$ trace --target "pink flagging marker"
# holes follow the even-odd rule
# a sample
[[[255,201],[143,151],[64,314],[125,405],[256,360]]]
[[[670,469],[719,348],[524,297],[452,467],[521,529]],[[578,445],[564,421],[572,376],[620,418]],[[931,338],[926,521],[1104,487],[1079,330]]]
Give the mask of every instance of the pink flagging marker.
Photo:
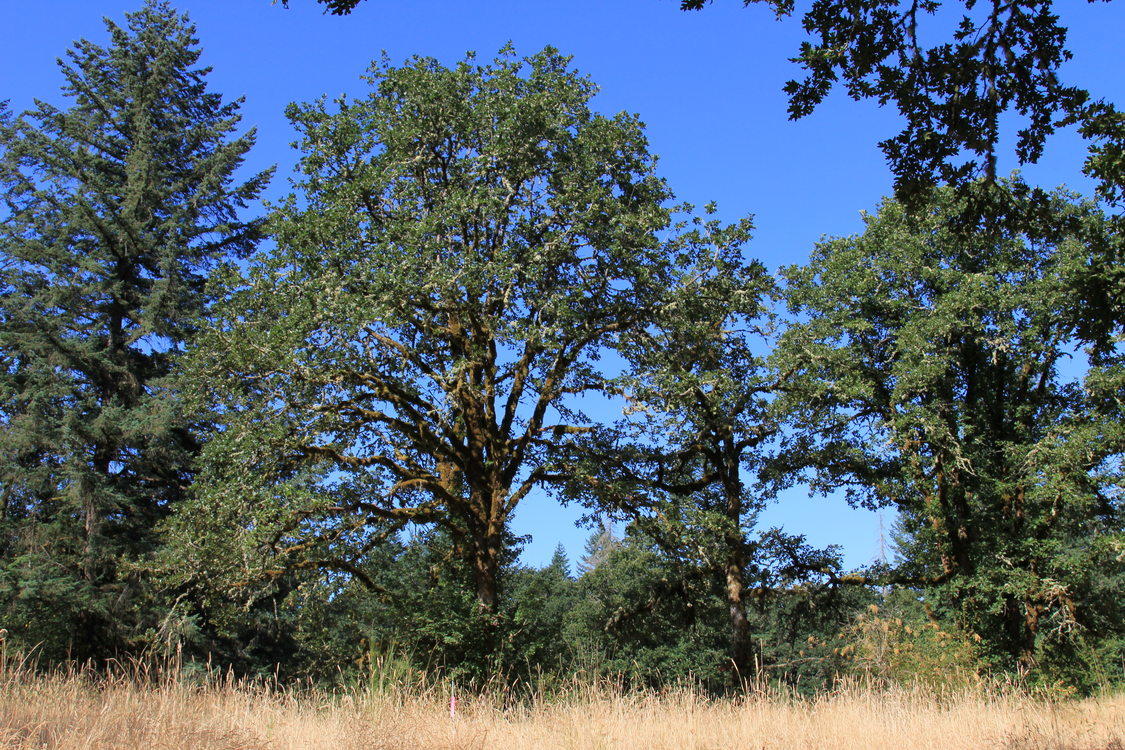
[[[449,706],[450,718],[455,720],[456,712],[456,707],[457,701],[454,690],[452,684],[451,685],[450,699]]]

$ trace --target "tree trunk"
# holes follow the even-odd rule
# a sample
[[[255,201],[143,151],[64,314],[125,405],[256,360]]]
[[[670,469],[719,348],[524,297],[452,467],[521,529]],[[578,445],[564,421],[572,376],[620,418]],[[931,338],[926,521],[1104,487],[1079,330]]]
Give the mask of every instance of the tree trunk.
[[[473,535],[471,542],[473,550],[473,570],[477,601],[482,611],[488,613],[496,613],[498,601],[498,583],[501,557],[503,549],[503,524],[494,520],[485,525],[483,530]]]
[[[498,592],[498,555],[478,543],[475,545],[474,570],[474,576],[476,587],[476,595],[478,604],[482,610],[490,613],[496,611]]]
[[[747,562],[742,531],[743,499],[743,486],[738,474],[740,464],[738,451],[729,435],[724,446],[726,476],[723,482],[726,521],[725,540],[726,556],[725,567],[726,591],[730,622],[730,644],[729,657],[735,670],[737,681],[742,684],[753,675],[752,648],[750,629],[745,610],[743,573]]]
[[[752,676],[754,670],[752,661],[753,653],[749,624],[745,610],[743,598],[744,590],[741,555],[734,553],[728,559],[726,570],[726,590],[730,621],[730,649],[729,654],[738,682],[744,682]]]

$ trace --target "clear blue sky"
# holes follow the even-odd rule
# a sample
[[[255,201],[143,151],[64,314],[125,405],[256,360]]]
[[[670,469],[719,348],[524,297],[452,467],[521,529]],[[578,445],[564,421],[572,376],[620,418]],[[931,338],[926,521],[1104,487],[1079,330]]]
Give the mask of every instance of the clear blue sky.
[[[258,128],[259,139],[250,168],[278,165],[280,173],[269,193],[275,199],[289,191],[285,176],[295,160],[292,131],[282,113],[287,103],[341,94],[366,95],[360,75],[385,50],[395,62],[416,54],[453,64],[471,49],[487,60],[509,40],[521,54],[530,54],[549,44],[574,57],[574,65],[602,87],[595,104],[604,112],[630,111],[640,114],[664,175],[680,199],[700,204],[716,200],[725,219],[754,214],[757,231],[748,251],[771,267],[803,262],[818,238],[860,231],[860,210],[871,210],[890,189],[891,178],[876,144],[900,129],[894,111],[834,94],[812,117],[789,123],[782,85],[800,71],[789,61],[803,37],[798,20],[776,21],[766,7],[743,8],[740,0],[718,0],[703,12],[683,13],[677,0],[369,0],[348,17],[325,16],[315,0],[292,0],[289,11],[266,0],[180,0],[176,5],[196,23],[205,64],[212,66],[211,89],[229,98],[244,96],[244,124]],[[54,62],[78,37],[105,42],[104,16],[120,22],[141,0],[1,0],[0,11],[0,94],[16,113],[31,107],[33,97],[58,102],[61,78]],[[1119,50],[1125,25],[1125,4],[1063,0],[1059,4],[1076,58],[1063,69],[1064,78],[1119,103],[1125,103],[1125,70]],[[864,565],[879,554],[879,522],[875,514],[849,510],[840,500],[810,498],[798,488],[767,513],[766,523],[807,535],[814,545],[843,544],[848,566]],[[575,558],[589,532],[573,527],[580,510],[559,508],[548,497],[529,498],[517,513],[516,532],[534,535],[522,558],[531,565],[544,563],[560,541]],[[1045,162],[1024,172],[1035,183],[1089,192],[1090,184],[1081,175],[1082,145],[1073,134],[1060,134],[1049,145]]]

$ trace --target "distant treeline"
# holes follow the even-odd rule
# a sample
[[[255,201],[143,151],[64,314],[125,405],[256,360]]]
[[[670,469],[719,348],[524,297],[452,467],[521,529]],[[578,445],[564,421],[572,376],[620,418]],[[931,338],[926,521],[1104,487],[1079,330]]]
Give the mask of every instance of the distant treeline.
[[[640,686],[692,678],[717,691],[768,678],[815,690],[852,671],[888,681],[968,682],[987,672],[1081,692],[1125,681],[1125,285],[1120,218],[1092,200],[989,175],[884,201],[860,235],[822,241],[805,264],[771,272],[746,255],[752,221],[719,222],[714,207],[675,206],[636,117],[593,112],[594,85],[551,48],[525,59],[506,47],[493,62],[376,64],[366,97],[290,106],[302,153],[294,193],[263,217],[251,210],[271,176],[240,170],[255,136],[238,133],[238,106],[208,89],[192,24],[164,1],[150,0],[101,46],[80,40],[61,64],[69,107],[0,114],[0,290],[0,628],[44,667],[71,660],[172,657],[288,678],[383,679],[422,669],[477,680],[614,676]],[[897,513],[892,560],[848,572],[836,548],[814,549],[800,536],[756,524],[764,506],[796,484]],[[519,565],[509,519],[531,491],[588,509],[593,533],[574,570],[562,551],[542,570]]]

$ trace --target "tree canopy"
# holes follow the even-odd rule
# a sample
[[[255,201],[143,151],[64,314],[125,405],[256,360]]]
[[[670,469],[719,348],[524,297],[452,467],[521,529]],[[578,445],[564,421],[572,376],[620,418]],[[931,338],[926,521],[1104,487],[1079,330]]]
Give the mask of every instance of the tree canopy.
[[[1080,86],[1066,83],[1058,77],[1061,66],[1073,56],[1066,44],[1067,32],[1050,0],[1034,0],[977,2],[816,0],[803,10],[802,23],[812,40],[803,43],[794,59],[807,72],[806,79],[786,84],[791,118],[808,116],[839,83],[850,97],[894,104],[906,123],[900,134],[880,144],[895,175],[897,192],[908,197],[933,185],[997,178],[997,151],[1005,137],[1000,119],[1006,114],[1018,115],[1023,124],[1015,135],[1014,155],[1021,164],[1038,161],[1048,136],[1064,122],[1085,121],[1092,95]],[[792,15],[797,8],[793,0],[744,0],[744,5],[765,1],[780,16]],[[711,0],[681,0],[684,10],[701,10]]]
[[[206,447],[196,509],[180,516],[186,538],[202,514],[218,514],[216,543],[229,543],[229,523],[247,533],[250,545],[264,545],[314,565],[355,573],[364,554],[380,537],[410,524],[437,524],[472,568],[480,607],[494,612],[511,513],[533,488],[561,479],[549,458],[560,444],[592,427],[578,399],[606,388],[596,360],[625,332],[647,322],[677,281],[675,266],[700,248],[671,252],[658,235],[669,228],[668,189],[656,175],[640,123],[630,115],[597,115],[588,104],[596,88],[549,48],[523,61],[508,49],[489,65],[467,60],[450,69],[426,58],[395,68],[385,62],[372,66],[368,98],[293,106],[289,115],[302,135],[301,192],[284,203],[274,223],[278,248],[256,257],[246,273],[227,269],[228,293],[191,362],[203,399],[213,398],[222,428]]]
[[[755,590],[766,583],[772,571],[766,547],[753,531],[766,497],[745,480],[763,461],[766,445],[776,436],[777,422],[768,405],[774,382],[764,354],[771,331],[770,305],[776,290],[762,263],[744,259],[744,246],[750,239],[751,219],[725,227],[713,218],[694,217],[677,235],[671,247],[712,247],[701,263],[680,271],[691,283],[678,283],[665,304],[647,325],[627,334],[621,349],[627,368],[613,383],[626,403],[622,419],[581,444],[567,460],[578,467],[571,490],[590,507],[625,518],[673,557],[691,561],[697,577],[721,581],[730,618],[728,656],[734,675],[753,675],[753,646],[747,609]]]

